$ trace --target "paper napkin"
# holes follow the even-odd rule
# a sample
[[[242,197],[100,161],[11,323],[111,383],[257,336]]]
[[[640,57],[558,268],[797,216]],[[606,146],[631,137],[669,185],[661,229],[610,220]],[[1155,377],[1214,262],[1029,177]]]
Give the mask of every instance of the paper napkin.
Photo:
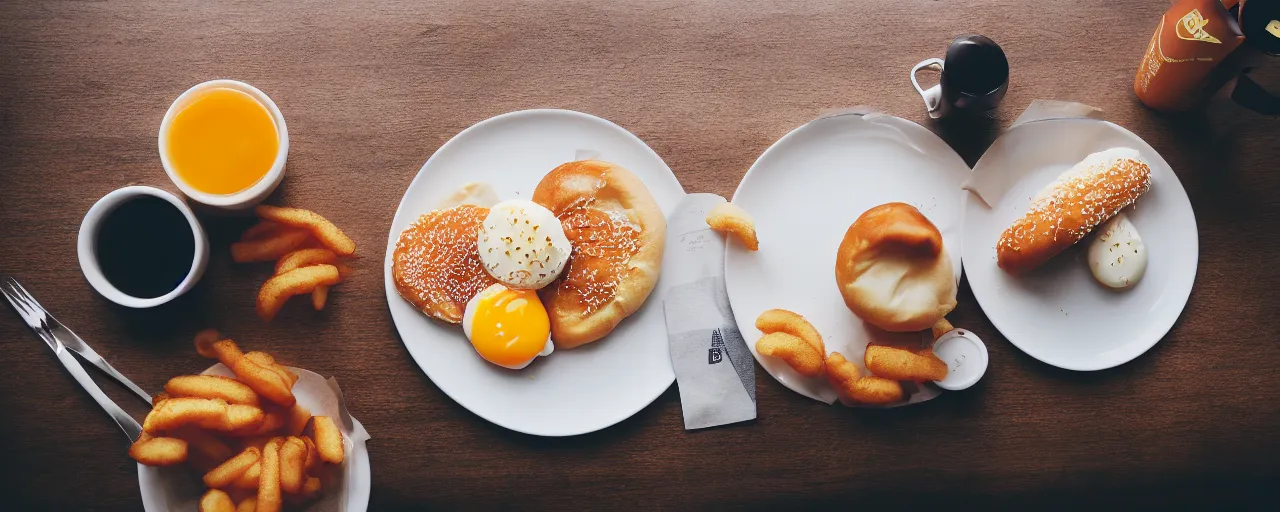
[[[705,220],[708,211],[726,199],[712,194],[688,194],[669,218],[662,277],[666,290],[664,308],[671,358],[678,385],[686,430],[692,430],[750,420],[756,418],[754,360],[736,324],[725,288],[724,273],[725,239],[709,228]]]

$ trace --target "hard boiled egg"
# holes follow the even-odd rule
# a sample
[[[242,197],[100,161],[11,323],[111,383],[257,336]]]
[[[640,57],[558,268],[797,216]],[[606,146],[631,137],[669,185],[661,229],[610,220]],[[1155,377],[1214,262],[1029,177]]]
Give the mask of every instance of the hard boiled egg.
[[[491,363],[511,369],[521,369],[527,366],[537,357],[551,354],[554,347],[550,337],[549,316],[534,290],[510,289],[499,282],[480,292],[467,303],[462,324],[464,333],[480,356]]]

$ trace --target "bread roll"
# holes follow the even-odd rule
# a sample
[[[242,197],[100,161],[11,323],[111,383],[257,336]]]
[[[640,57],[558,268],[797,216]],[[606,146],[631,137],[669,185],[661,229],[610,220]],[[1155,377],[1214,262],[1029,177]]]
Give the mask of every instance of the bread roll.
[[[1149,189],[1151,182],[1150,167],[1135,149],[1113,148],[1091,154],[1065,172],[1033,198],[1030,210],[1003,232],[996,245],[998,266],[1008,272],[1018,274],[1034,269],[1085,237],[1097,226],[1128,206]]]
[[[864,213],[849,227],[839,247],[835,270],[836,280],[847,307],[865,321],[884,330],[895,332],[908,332],[928,329],[955,307],[957,290],[952,264],[938,229],[917,209],[904,203],[889,203],[872,208]]]
[[[561,220],[565,234],[573,246],[570,260],[559,280],[542,289],[540,294],[550,317],[552,339],[557,348],[572,348],[603,338],[644,303],[658,281],[665,240],[666,218],[642,181],[625,168],[608,162],[588,160],[565,163],[548,173],[535,189],[532,200],[550,210]]]

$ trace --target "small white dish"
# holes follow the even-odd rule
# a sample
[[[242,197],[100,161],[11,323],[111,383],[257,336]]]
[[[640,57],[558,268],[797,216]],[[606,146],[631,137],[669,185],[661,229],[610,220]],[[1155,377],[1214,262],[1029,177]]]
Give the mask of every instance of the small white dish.
[[[848,228],[860,214],[877,205],[898,201],[915,206],[940,230],[958,282],[961,272],[962,184],[969,174],[969,167],[945,142],[923,127],[903,119],[882,114],[843,114],[816,119],[791,131],[766,150],[747,171],[732,200],[754,216],[760,243],[759,251],[749,252],[739,244],[729,244],[725,260],[725,280],[735,319],[753,355],[766,371],[788,388],[813,399],[833,404],[838,396],[823,378],[804,378],[778,359],[759,356],[754,347],[762,333],[755,326],[756,317],[769,308],[787,309],[805,316],[823,336],[828,353],[839,352],[862,369],[866,344],[873,341],[896,345],[926,346],[930,333],[888,333],[865,324],[846,307],[834,276],[836,252]],[[929,400],[941,393],[934,387],[924,386],[904,404]]]
[[[970,187],[982,193],[966,192],[963,262],[973,294],[994,326],[1014,345],[1037,360],[1068,370],[1089,371],[1110,368],[1132,360],[1154,346],[1173,326],[1186,304],[1193,285],[1198,264],[1198,233],[1194,212],[1180,180],[1161,156],[1142,139],[1113,123],[1091,119],[1052,119],[1017,125],[996,140],[974,167]],[[1088,154],[1115,147],[1135,148],[1151,166],[1152,186],[1125,212],[1142,237],[1150,258],[1143,279],[1129,290],[1111,290],[1098,283],[1091,274],[1085,255],[1090,239],[1084,239],[1033,272],[1015,277],[998,268],[995,245],[1004,230],[1028,210],[1032,196]]]
[[[643,306],[602,340],[569,350],[558,349],[549,357],[539,358],[523,370],[513,371],[490,364],[479,357],[458,326],[430,319],[398,295],[392,273],[392,256],[400,233],[422,214],[435,209],[443,200],[467,182],[488,182],[502,199],[529,199],[538,182],[556,166],[588,156],[620,164],[642,179],[664,213],[669,214],[686,194],[664,161],[639,138],[614,123],[591,115],[565,110],[530,110],[507,113],[480,122],[455,135],[432,155],[410,183],[392,219],[384,265],[385,288],[392,319],[411,357],[438,388],[465,408],[494,424],[523,433],[542,436],[571,436],[599,430],[625,420],[651,403],[674,382],[662,304],[663,286],[660,281]]]
[[[337,472],[341,475],[339,488],[322,488],[320,500],[311,504],[306,510],[336,510],[355,512],[367,510],[371,487],[371,466],[366,443],[370,436],[360,422],[355,418],[343,413],[345,409],[341,392],[335,381],[308,370],[290,367],[300,377],[293,390],[298,402],[309,409],[313,415],[331,417],[343,434],[344,460]],[[139,486],[145,512],[154,512],[197,509],[199,499],[207,489],[201,483],[200,475],[185,465],[166,467],[155,467],[137,464]],[[233,373],[222,364],[216,364],[201,374],[234,377]]]
[[[189,206],[178,197],[166,191],[148,186],[127,186],[109,193],[95,203],[86,214],[79,229],[77,241],[78,258],[83,274],[94,289],[109,300],[121,305],[134,308],[149,308],[166,303],[182,295],[194,287],[203,275],[208,261],[209,243],[205,232]],[[135,297],[122,292],[105,278],[97,257],[96,240],[100,225],[116,207],[140,196],[152,196],[160,198],[170,203],[183,214],[192,230],[195,248],[191,267],[184,279],[175,289],[161,296],[150,298]]]
[[[161,123],[158,136],[158,147],[162,165],[171,181],[188,197],[198,203],[222,210],[232,211],[250,208],[260,203],[273,192],[282,181],[289,147],[289,136],[283,115],[275,103],[262,91],[244,82],[226,79],[218,79],[197,84],[184,92],[171,104]],[[260,103],[269,112],[277,133],[279,145],[276,157],[270,170],[257,182],[244,190],[231,194],[212,194],[195,189],[182,180],[175,172],[167,154],[168,132],[175,116],[203,94],[211,89],[232,89],[248,94]]]
[[[934,354],[946,363],[949,371],[945,380],[934,382],[938,387],[953,391],[966,389],[977,383],[986,372],[989,362],[988,352],[982,340],[970,331],[962,329],[954,329],[944,334],[935,341],[932,347]]]

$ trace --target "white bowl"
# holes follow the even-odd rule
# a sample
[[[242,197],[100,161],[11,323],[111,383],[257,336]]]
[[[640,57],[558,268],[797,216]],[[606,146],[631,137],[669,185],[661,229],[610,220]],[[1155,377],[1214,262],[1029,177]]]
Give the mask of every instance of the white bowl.
[[[255,206],[272,193],[282,180],[289,146],[288,133],[284,118],[275,103],[262,91],[244,82],[220,78],[195,85],[180,95],[171,105],[165,115],[160,126],[158,138],[158,146],[162,165],[172,182],[188,197],[201,204],[224,210],[242,210]],[[236,90],[251,96],[267,109],[275,127],[279,143],[276,157],[270,170],[257,182],[244,190],[230,194],[212,194],[195,189],[182,180],[175,172],[167,154],[167,134],[175,116],[184,108],[196,100],[206,91],[220,88]]]
[[[111,301],[124,306],[135,308],[148,308],[166,303],[190,290],[202,277],[208,261],[209,243],[205,233],[189,206],[176,196],[163,190],[147,186],[128,186],[109,193],[95,203],[85,216],[79,230],[77,243],[78,257],[83,274],[96,291]],[[129,200],[144,195],[157,197],[172,203],[186,218],[192,231],[195,247],[193,261],[185,278],[175,289],[161,296],[152,298],[139,298],[126,294],[118,289],[105,278],[97,258],[95,240],[102,221],[117,207]]]

